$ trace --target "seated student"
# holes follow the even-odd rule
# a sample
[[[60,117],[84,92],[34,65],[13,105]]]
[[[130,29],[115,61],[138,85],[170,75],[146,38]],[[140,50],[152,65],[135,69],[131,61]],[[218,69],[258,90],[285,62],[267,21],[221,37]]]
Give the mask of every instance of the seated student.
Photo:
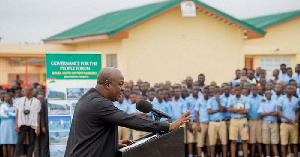
[[[198,100],[197,101],[195,107],[195,112],[197,128],[196,134],[197,148],[197,152],[199,157],[203,156],[202,155],[202,149],[206,144],[207,148],[207,154],[209,157],[210,153],[210,152],[208,148],[209,144],[208,135],[208,128],[209,116],[207,110],[207,104],[209,97],[209,87],[204,87],[203,92],[202,90],[203,97],[202,97]]]
[[[230,131],[229,135],[229,139],[232,140],[231,143],[231,157],[235,157],[236,149],[236,144],[238,136],[238,133],[240,133],[242,141],[243,147],[243,151],[244,157],[246,157],[248,149],[247,148],[247,140],[249,140],[249,128],[247,124],[247,115],[249,112],[250,106],[247,98],[246,97],[241,95],[241,86],[238,84],[234,86],[236,96],[231,97],[228,103],[229,107],[228,109],[231,113],[230,127],[229,131]]]
[[[279,129],[277,121],[277,101],[271,99],[271,91],[269,90],[268,89],[265,93],[265,98],[263,98],[260,106],[259,107],[258,112],[263,119],[262,124],[262,143],[265,144],[265,148],[266,154],[265,152],[266,157],[270,157],[271,156],[270,149],[270,143],[272,147],[272,153],[273,151],[275,157],[277,157],[279,156],[277,148],[277,144],[279,144]]]
[[[292,95],[294,91],[294,87],[290,85],[286,86],[286,95],[282,96],[278,101],[278,114],[281,119],[280,130],[280,134],[281,152],[281,156],[286,156],[286,146],[291,143],[293,150],[294,154],[298,154],[298,146],[297,148],[298,140],[298,124],[299,108],[298,99]]]
[[[130,114],[131,110],[130,112],[131,108],[129,103],[128,105],[125,101],[124,103],[123,94],[119,99],[118,101],[113,102],[114,106],[118,108],[118,109]],[[130,137],[130,129],[125,127],[118,126],[118,136],[119,140],[125,139],[129,139]]]
[[[262,121],[258,112],[257,112],[260,106],[261,100],[262,100],[262,96],[258,95],[257,92],[257,87],[256,85],[252,85],[251,87],[252,95],[248,96],[250,108],[248,115],[249,121],[250,134],[248,143],[251,145],[251,156],[254,157],[256,153],[255,148],[257,144],[258,148],[258,156],[262,156],[262,144],[261,146],[262,140],[262,131],[261,124],[262,126]]]
[[[190,122],[186,123],[185,130],[185,143],[189,144],[188,145],[188,151],[189,157],[193,157],[193,143],[196,143],[196,135],[194,132],[194,131],[196,128],[195,116],[194,116],[190,118]],[[195,112],[195,107],[197,100],[199,100],[198,94],[200,89],[200,87],[198,86],[193,86],[192,89],[192,95],[186,99],[186,104],[183,109],[183,112],[187,111],[185,110],[189,110],[191,111],[190,114],[196,113]]]
[[[226,127],[225,116],[224,114],[226,110],[225,111],[225,106],[224,104],[222,99],[220,99],[220,94],[221,92],[219,87],[215,87],[214,94],[214,96],[208,100],[207,105],[207,110],[209,114],[209,124],[208,129],[209,143],[211,147],[211,156],[214,157],[215,157],[215,147],[218,138],[220,139],[222,146],[222,154],[227,154],[227,131]]]

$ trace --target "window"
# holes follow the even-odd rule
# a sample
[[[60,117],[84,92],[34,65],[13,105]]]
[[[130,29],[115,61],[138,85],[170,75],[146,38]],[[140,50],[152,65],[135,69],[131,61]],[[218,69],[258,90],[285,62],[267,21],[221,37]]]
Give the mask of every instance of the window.
[[[109,67],[116,67],[117,69],[117,54],[107,54],[106,57],[106,66]]]
[[[272,78],[273,70],[276,69],[280,70],[280,64],[286,63],[285,64],[288,66],[286,67],[290,67],[290,58],[288,57],[264,57],[260,59],[260,64],[261,68],[266,70],[267,74],[268,79],[269,78]]]

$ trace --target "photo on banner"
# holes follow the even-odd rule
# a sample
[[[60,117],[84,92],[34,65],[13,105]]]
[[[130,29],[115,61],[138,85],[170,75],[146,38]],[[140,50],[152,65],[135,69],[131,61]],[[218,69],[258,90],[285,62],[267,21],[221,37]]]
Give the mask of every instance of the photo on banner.
[[[46,52],[47,85],[48,107],[48,117],[49,133],[50,153],[51,157],[63,157],[65,152],[71,126],[73,116],[77,101],[87,92],[96,85],[98,72],[100,71],[102,64],[102,58],[100,52],[75,52]]]

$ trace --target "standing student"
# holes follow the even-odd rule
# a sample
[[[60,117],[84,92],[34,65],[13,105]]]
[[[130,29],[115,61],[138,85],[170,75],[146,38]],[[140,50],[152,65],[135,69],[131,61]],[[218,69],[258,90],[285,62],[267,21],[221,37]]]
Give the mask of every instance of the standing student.
[[[286,95],[283,96],[279,99],[278,104],[278,114],[281,120],[280,129],[280,134],[281,152],[281,156],[286,156],[286,146],[291,143],[293,150],[294,154],[298,154],[298,150],[297,146],[298,142],[298,124],[299,108],[298,99],[292,95],[294,91],[292,90],[294,90],[293,86],[289,85],[287,86],[286,87]]]
[[[156,101],[153,101],[153,108],[157,109],[170,115],[171,115],[171,113],[169,105],[165,100],[164,102],[165,95],[165,91],[163,89],[159,89],[157,92],[157,96]],[[170,119],[163,117],[159,120],[161,121],[168,122],[170,122]]]
[[[118,108],[118,109],[123,111],[129,114],[130,114],[130,109],[131,111],[130,105],[125,102],[124,103],[123,95],[118,98],[118,101],[113,102],[114,106]],[[130,129],[125,127],[119,126],[118,127],[118,138],[119,140],[128,139],[130,138]]]
[[[281,75],[280,73],[279,77],[280,82],[281,80],[285,80],[287,76],[287,69],[286,64],[282,64],[280,65]]]
[[[255,157],[255,148],[257,144],[258,150],[258,156],[262,156],[262,144],[261,146],[262,140],[262,130],[261,125],[262,127],[262,121],[258,112],[257,112],[260,106],[261,100],[262,100],[262,96],[258,95],[257,92],[257,87],[256,85],[252,85],[251,87],[252,95],[248,96],[250,108],[248,116],[249,120],[249,126],[250,130],[249,139],[248,143],[251,145],[251,157]]]
[[[208,100],[207,106],[207,110],[209,114],[209,123],[208,130],[209,142],[211,149],[211,156],[214,157],[215,157],[215,147],[218,138],[220,139],[222,146],[222,153],[225,157],[227,154],[227,131],[226,127],[225,116],[224,114],[226,110],[225,111],[225,107],[224,103],[221,102],[220,95],[221,91],[219,87],[216,87],[214,90],[214,96]]]
[[[179,117],[180,117],[181,114],[182,116],[183,108],[185,105],[183,99],[179,96],[181,96],[181,89],[179,88],[175,88],[174,91],[174,97],[173,97],[171,102],[169,104],[171,111],[171,115],[172,121],[174,121]]]
[[[230,99],[228,103],[229,107],[229,109],[228,109],[231,113],[230,127],[229,134],[229,138],[231,141],[231,157],[235,157],[236,150],[236,146],[238,135],[240,132],[243,147],[243,151],[244,157],[247,157],[247,140],[249,140],[249,129],[247,121],[247,115],[249,112],[250,106],[247,98],[246,97],[241,95],[241,86],[238,84],[234,86],[235,92],[236,95],[231,98]]]
[[[3,156],[6,157],[12,157],[14,153],[15,144],[17,143],[17,133],[14,129],[15,119],[16,114],[16,110],[12,102],[12,96],[10,93],[6,93],[5,95],[5,99],[6,103],[2,104],[0,110],[2,120],[0,128],[1,131],[0,136],[0,142],[2,146],[3,144]]]
[[[293,79],[297,82],[297,86],[300,87],[300,64],[297,64],[295,67],[295,76],[294,74]]]
[[[187,124],[186,122],[185,131],[185,136],[186,138],[185,143],[187,143],[188,147],[188,151],[189,157],[192,157],[193,155],[193,144],[196,143],[196,131],[195,133],[196,127],[196,119],[194,115]],[[183,112],[190,109],[191,113],[195,113],[195,106],[198,99],[199,99],[198,94],[200,90],[200,87],[198,86],[193,86],[192,89],[192,95],[187,98],[186,100],[186,104],[183,108]]]
[[[258,112],[262,118],[263,119],[262,124],[262,143],[265,144],[265,148],[266,154],[265,152],[266,157],[270,157],[271,155],[270,145],[271,145],[274,156],[277,157],[279,156],[277,148],[277,144],[279,144],[279,129],[277,119],[277,114],[278,116],[277,109],[277,101],[273,99],[272,101],[271,96],[271,91],[269,90],[268,89],[265,93],[265,97],[266,98],[262,99],[261,105],[259,107]]]
[[[207,109],[207,104],[209,97],[209,88],[207,87],[205,87],[202,92],[203,96],[198,100],[197,101],[195,107],[195,112],[197,128],[197,133],[196,137],[197,145],[197,152],[199,157],[203,156],[202,155],[202,149],[206,144],[207,148],[207,155],[209,155],[209,148],[208,129],[209,117]]]

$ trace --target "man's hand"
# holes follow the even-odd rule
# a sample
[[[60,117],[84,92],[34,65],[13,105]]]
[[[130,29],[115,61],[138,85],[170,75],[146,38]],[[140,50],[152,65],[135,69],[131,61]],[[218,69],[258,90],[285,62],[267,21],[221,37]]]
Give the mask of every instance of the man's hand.
[[[201,128],[199,123],[197,126],[198,133],[199,132],[201,132]]]
[[[294,126],[295,125],[298,125],[298,120],[297,122],[296,120],[292,122]]]
[[[130,145],[135,143],[136,142],[128,139],[123,139],[125,140],[120,140],[118,145],[119,149]]]
[[[185,112],[182,116],[172,123],[170,123],[169,131],[170,129],[170,131],[178,129],[179,127],[185,123],[189,122],[189,120],[187,120],[193,116],[191,115],[187,117],[187,116],[190,112],[190,110],[189,110]]]
[[[20,130],[18,126],[15,126],[15,130],[16,132],[20,132]]]
[[[42,131],[45,135],[47,131],[45,127],[42,127]]]
[[[293,124],[293,121],[291,119],[287,118],[287,122],[291,124]]]

